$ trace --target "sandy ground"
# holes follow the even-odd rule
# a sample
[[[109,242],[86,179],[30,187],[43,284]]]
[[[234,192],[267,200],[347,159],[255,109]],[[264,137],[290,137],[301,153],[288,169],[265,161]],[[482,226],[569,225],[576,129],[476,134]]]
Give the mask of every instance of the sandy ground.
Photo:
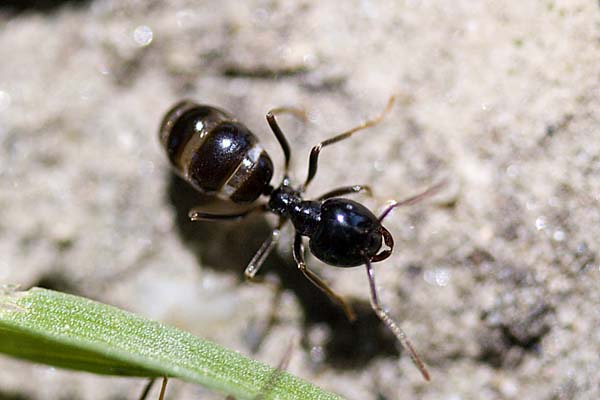
[[[600,305],[598,243],[600,232],[600,142],[597,130],[600,119],[600,18],[598,1],[350,1],[120,1],[99,0],[86,2],[0,2],[0,282],[39,285],[91,297],[179,327],[223,344],[275,365],[292,337],[299,340],[288,370],[351,400],[416,399],[599,399]],[[263,118],[269,107],[294,105],[309,110],[309,125],[282,116],[281,122],[293,147],[293,174],[299,182],[305,175],[309,147],[380,112],[391,94],[399,100],[382,125],[323,151],[318,176],[308,193],[311,197],[338,185],[370,183],[376,197],[357,197],[376,211],[390,198],[403,198],[445,178],[449,183],[443,193],[415,207],[396,211],[385,223],[398,242],[393,257],[375,267],[380,293],[393,316],[399,320],[430,367],[434,380],[427,384],[370,311],[365,270],[330,268],[309,257],[310,264],[355,304],[361,318],[353,326],[300,276],[291,258],[289,231],[265,267],[265,274],[280,280],[286,289],[277,307],[277,323],[258,344],[275,297],[270,287],[243,283],[242,270],[269,231],[272,219],[259,216],[237,223],[190,223],[185,219],[188,208],[205,200],[172,176],[156,136],[162,113],[184,96],[228,109],[256,133],[279,167],[283,157]],[[144,381],[67,372],[0,357],[0,399],[135,399]],[[224,399],[195,386],[173,381],[168,399]]]

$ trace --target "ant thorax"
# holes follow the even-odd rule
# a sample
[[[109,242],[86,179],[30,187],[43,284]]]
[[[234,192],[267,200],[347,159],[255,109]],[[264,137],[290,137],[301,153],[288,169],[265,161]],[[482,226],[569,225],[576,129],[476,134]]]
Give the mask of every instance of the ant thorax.
[[[311,236],[317,229],[321,222],[321,206],[322,202],[316,201],[303,201],[300,191],[292,188],[285,179],[281,186],[277,188],[271,193],[268,205],[270,211],[281,216],[281,217],[290,219],[297,233],[303,236]]]

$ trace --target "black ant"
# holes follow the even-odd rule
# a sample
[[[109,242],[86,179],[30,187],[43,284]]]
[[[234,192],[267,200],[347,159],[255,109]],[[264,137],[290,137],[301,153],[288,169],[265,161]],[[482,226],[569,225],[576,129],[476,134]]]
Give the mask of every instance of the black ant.
[[[303,117],[303,111],[291,108],[277,108],[267,112],[266,119],[284,153],[284,176],[277,188],[270,185],[273,172],[273,162],[248,128],[220,109],[187,101],[180,102],[167,113],[162,122],[159,137],[176,172],[200,192],[217,196],[237,204],[250,205],[262,195],[269,196],[268,202],[250,207],[243,212],[228,214],[210,214],[194,208],[189,213],[191,220],[231,220],[244,217],[254,212],[272,212],[280,218],[277,225],[247,266],[245,276],[252,281],[280,238],[280,230],[290,220],[296,232],[293,247],[293,255],[298,267],[305,277],[342,307],[348,318],[352,321],[356,318],[351,306],[305,265],[303,236],[308,236],[310,251],[322,261],[335,267],[352,267],[365,265],[369,281],[372,308],[408,352],[425,379],[430,380],[428,370],[399,325],[382,307],[377,294],[372,263],[382,261],[391,255],[394,245],[392,235],[381,223],[395,207],[416,203],[436,192],[442,184],[435,185],[422,193],[402,201],[392,203],[378,217],[360,203],[339,196],[361,192],[371,193],[370,186],[360,185],[341,187],[328,192],[314,200],[304,200],[302,195],[317,173],[319,155],[323,148],[348,138],[357,132],[378,124],[391,109],[395,99],[391,97],[384,111],[376,117],[314,146],[310,153],[308,175],[304,183],[293,187],[288,174],[291,154],[290,147],[275,118],[279,113],[290,113]],[[387,248],[381,250],[383,243]]]

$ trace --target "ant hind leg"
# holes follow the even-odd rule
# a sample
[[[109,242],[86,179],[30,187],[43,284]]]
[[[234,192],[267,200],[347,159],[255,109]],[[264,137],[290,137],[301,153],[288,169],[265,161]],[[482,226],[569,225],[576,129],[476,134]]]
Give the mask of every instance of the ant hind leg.
[[[278,225],[273,230],[271,234],[263,243],[257,252],[253,257],[249,263],[245,270],[245,276],[247,280],[252,281],[256,280],[256,275],[260,269],[262,265],[266,259],[272,251],[278,242],[280,237],[280,231],[287,221],[288,220],[283,218],[279,220]]]
[[[248,281],[255,282],[264,281],[256,276],[264,262],[275,247],[279,240],[280,236],[280,231],[287,221],[287,219],[282,218],[273,230],[271,234],[263,243],[251,260],[245,270],[245,276]],[[272,286],[275,292],[268,318],[256,340],[252,340],[250,344],[252,353],[256,353],[261,346],[263,341],[267,334],[273,327],[277,320],[277,310],[280,303],[282,288],[279,282],[265,281],[264,282]]]
[[[263,204],[259,205],[259,206],[251,208],[242,212],[231,214],[217,214],[207,213],[202,211],[198,208],[194,208],[189,211],[188,215],[191,221],[205,221],[228,220],[234,220],[243,218],[255,212],[267,212],[267,207]]]
[[[266,116],[267,121],[278,141],[284,153],[284,179],[288,177],[289,165],[290,164],[291,152],[289,144],[277,122],[275,117],[277,114],[290,113],[304,121],[308,120],[306,112],[302,109],[283,107],[271,109]]]

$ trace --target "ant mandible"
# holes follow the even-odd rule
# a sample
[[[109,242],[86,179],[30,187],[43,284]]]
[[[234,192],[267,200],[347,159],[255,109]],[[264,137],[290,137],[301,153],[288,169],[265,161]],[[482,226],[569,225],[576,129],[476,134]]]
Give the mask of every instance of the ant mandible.
[[[378,124],[391,109],[396,99],[392,96],[381,114],[347,131],[325,140],[312,148],[309,159],[308,176],[302,185],[293,186],[289,177],[290,147],[275,118],[277,114],[288,113],[305,118],[304,111],[292,108],[277,108],[267,112],[266,119],[284,153],[284,176],[277,188],[269,185],[273,174],[273,163],[252,132],[226,112],[217,108],[186,101],[180,102],[168,111],[162,122],[159,137],[176,172],[200,192],[219,197],[237,204],[251,205],[262,195],[269,197],[268,202],[250,207],[242,212],[230,214],[210,214],[196,208],[189,212],[190,220],[231,220],[244,217],[254,212],[271,212],[279,217],[278,223],[245,269],[245,276],[252,281],[279,239],[282,227],[290,220],[295,230],[293,255],[299,269],[305,277],[340,306],[351,321],[356,318],[352,307],[305,264],[303,236],[309,237],[309,249],[317,258],[330,265],[338,267],[352,267],[365,265],[369,283],[371,304],[375,313],[396,336],[426,380],[430,380],[429,372],[399,324],[385,311],[378,298],[372,264],[387,259],[391,254],[395,243],[391,234],[381,223],[394,208],[416,203],[436,192],[444,183],[436,185],[417,195],[399,202],[393,202],[377,217],[361,203],[339,196],[361,192],[371,193],[370,186],[360,185],[340,187],[311,200],[304,200],[302,196],[317,172],[319,156],[323,148],[348,138],[357,132]]]

